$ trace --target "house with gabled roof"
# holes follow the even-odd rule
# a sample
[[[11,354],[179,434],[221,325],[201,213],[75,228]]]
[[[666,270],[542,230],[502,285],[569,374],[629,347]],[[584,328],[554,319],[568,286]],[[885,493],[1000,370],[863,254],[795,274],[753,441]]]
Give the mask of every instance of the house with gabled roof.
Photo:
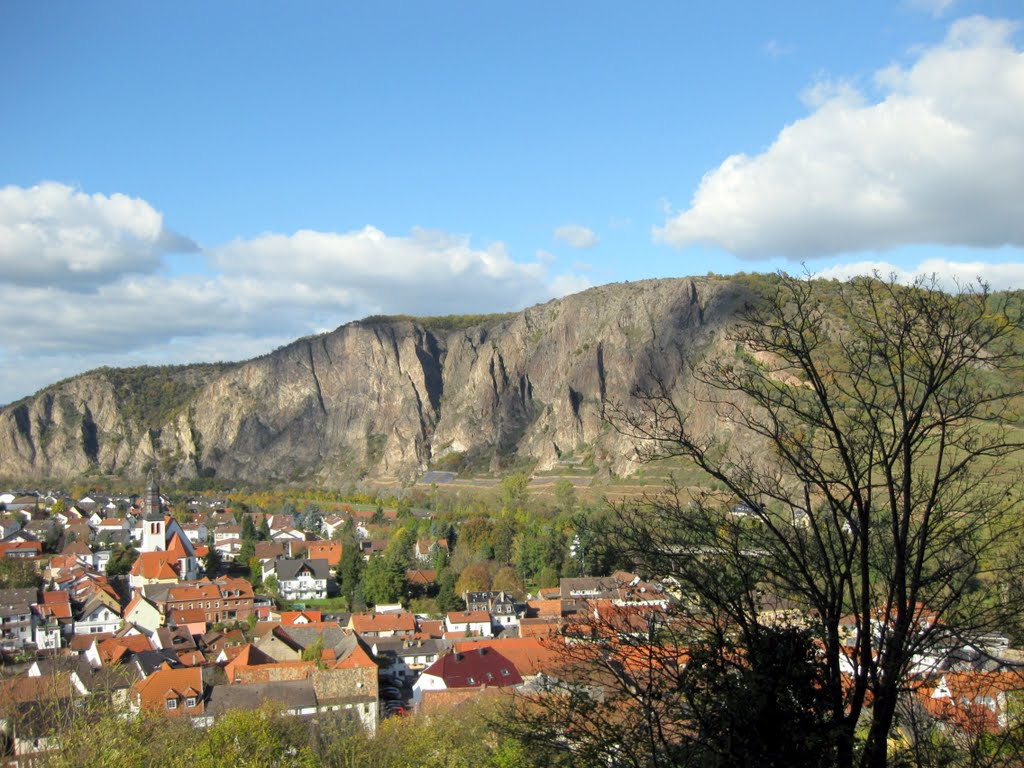
[[[523,680],[515,665],[501,653],[489,647],[478,647],[467,653],[454,652],[441,657],[420,675],[413,687],[413,698],[419,703],[425,692],[459,688],[503,687],[521,685]]]
[[[462,640],[455,642],[454,651],[467,654],[482,648],[490,648],[500,653],[514,664],[524,680],[543,674],[552,672],[565,664],[564,642],[549,639],[510,637],[473,640]]]
[[[84,656],[93,667],[107,667],[128,662],[137,654],[154,650],[154,646],[148,636],[141,634],[119,634],[114,636],[95,641],[85,653]]]
[[[197,667],[184,667],[175,669],[170,664],[164,664],[150,675],[131,687],[131,700],[133,709],[161,713],[169,716],[199,718],[205,714],[205,688],[202,678],[202,671]]]
[[[438,551],[443,551],[448,554],[449,546],[447,539],[428,539],[416,541],[413,547],[413,555],[415,559],[422,563],[430,563]]]
[[[342,541],[309,541],[305,543],[306,551],[304,557],[310,560],[323,559],[332,567],[336,566],[340,561],[343,549]]]
[[[474,636],[491,637],[493,633],[491,615],[486,611],[460,611],[450,612],[446,615],[445,622],[446,636]]]
[[[348,627],[364,638],[393,637],[411,637],[417,632],[416,619],[414,615],[406,612],[390,613],[366,612],[362,613],[353,613],[349,621]]]
[[[180,579],[180,569],[181,565],[176,553],[161,551],[139,553],[129,573],[129,584],[135,590],[147,584],[162,583],[177,583]]]
[[[31,559],[39,559],[42,555],[42,543],[38,541],[12,541],[0,543],[0,557]]]
[[[1024,699],[1024,672],[1018,669],[988,672],[974,670],[961,672],[947,671],[937,677],[933,682],[920,686],[916,691],[918,699],[928,714],[945,730],[955,733],[960,732],[974,738],[987,734],[995,734],[1008,728],[1014,720],[1014,706]]]
[[[297,641],[287,632],[286,628],[278,625],[273,627],[255,640],[255,646],[262,652],[276,661],[301,661],[304,646]]]
[[[280,621],[282,626],[317,624],[322,623],[323,617],[321,611],[282,611]]]
[[[332,514],[323,518],[321,522],[321,532],[327,539],[333,539],[336,534],[340,533],[349,519],[349,517],[336,514]]]
[[[73,634],[74,622],[70,597],[67,592],[59,591],[47,591],[42,593],[40,601],[32,605],[35,620],[34,633],[34,642],[39,650],[55,650],[60,648],[66,639]]]
[[[120,628],[122,621],[120,610],[111,605],[109,601],[103,599],[99,594],[92,594],[77,612],[74,630],[74,634],[85,635],[110,632],[114,633]]]
[[[327,561],[322,559],[311,560],[307,559],[298,560],[278,559],[273,563],[273,573],[277,579],[283,599],[290,600],[323,599],[327,597],[330,568]]]
[[[145,593],[162,612],[165,618],[179,611],[198,611],[202,612],[188,617],[189,624],[201,619],[207,623],[220,623],[232,621],[246,621],[253,613],[253,593],[251,584],[246,579],[223,576],[214,580],[204,579],[168,585],[147,585]]]
[[[19,649],[28,643],[33,642],[34,629],[32,605],[37,602],[37,591],[33,588],[8,588],[0,590],[0,645],[5,649]]]
[[[374,656],[381,661],[381,676],[391,678],[398,682],[412,681],[442,655],[450,650],[449,642],[440,639],[420,638],[413,639],[401,638],[388,638],[372,640],[372,651]]]

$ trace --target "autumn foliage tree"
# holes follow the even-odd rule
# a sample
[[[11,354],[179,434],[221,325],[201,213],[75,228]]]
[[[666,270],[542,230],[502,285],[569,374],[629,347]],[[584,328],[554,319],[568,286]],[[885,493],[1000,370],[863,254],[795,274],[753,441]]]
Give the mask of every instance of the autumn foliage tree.
[[[615,427],[635,439],[641,459],[685,458],[710,480],[703,489],[677,488],[660,498],[621,507],[617,535],[636,564],[652,574],[676,579],[692,612],[730,627],[729,639],[753,658],[771,600],[795,605],[814,631],[821,689],[826,698],[837,765],[886,766],[899,703],[916,660],[1005,626],[1009,606],[999,599],[1009,560],[1001,555],[1019,533],[1019,464],[1015,457],[1023,443],[1018,411],[1022,395],[1021,295],[1012,293],[992,295],[984,284],[947,292],[930,279],[907,286],[874,275],[837,283],[782,276],[763,285],[725,335],[724,353],[694,361],[685,351],[665,350],[684,369],[686,399],[665,375],[654,374],[631,402],[608,409]],[[698,415],[714,413],[713,429]]]

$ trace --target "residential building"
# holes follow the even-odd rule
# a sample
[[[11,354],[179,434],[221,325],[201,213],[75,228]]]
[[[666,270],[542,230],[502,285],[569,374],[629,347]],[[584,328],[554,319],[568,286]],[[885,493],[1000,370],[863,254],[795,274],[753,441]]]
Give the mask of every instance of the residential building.
[[[305,559],[299,560],[279,559],[275,561],[274,573],[278,581],[281,596],[287,600],[300,600],[323,599],[327,597],[328,581],[330,574],[330,569],[327,561],[322,559],[309,560]]]
[[[443,656],[423,672],[413,686],[414,699],[419,702],[427,691],[461,688],[502,687],[521,685],[523,680],[515,665],[501,653],[489,647],[479,647],[467,653],[454,652]]]
[[[199,718],[205,714],[205,692],[201,669],[194,667],[173,668],[168,664],[164,664],[149,676],[133,685],[131,691],[131,701],[134,709],[162,713],[169,716]]]
[[[0,590],[0,646],[5,650],[14,650],[19,649],[34,641],[34,630],[32,612],[32,606],[37,600],[37,591],[33,588],[9,588]]]
[[[458,611],[448,613],[445,620],[445,626],[446,636],[454,635],[491,637],[493,633],[491,615],[485,611]]]

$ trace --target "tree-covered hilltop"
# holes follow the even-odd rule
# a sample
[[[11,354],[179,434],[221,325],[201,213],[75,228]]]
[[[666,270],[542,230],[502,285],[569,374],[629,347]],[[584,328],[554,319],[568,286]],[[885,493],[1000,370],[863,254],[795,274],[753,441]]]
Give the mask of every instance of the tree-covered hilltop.
[[[371,315],[356,322],[367,325],[384,324],[403,321],[415,323],[427,330],[436,333],[447,333],[464,330],[479,326],[490,327],[515,317],[517,313],[513,312],[504,313],[478,314],[458,314],[439,316],[414,316],[401,314],[397,315]]]

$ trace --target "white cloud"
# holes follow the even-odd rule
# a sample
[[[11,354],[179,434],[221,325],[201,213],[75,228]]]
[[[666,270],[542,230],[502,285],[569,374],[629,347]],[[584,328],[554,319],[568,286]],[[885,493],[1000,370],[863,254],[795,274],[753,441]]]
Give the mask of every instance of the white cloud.
[[[164,253],[196,249],[194,244],[164,228],[161,214],[144,201],[121,194],[86,194],[61,183],[45,182],[30,188],[8,186],[0,189],[0,272],[4,281],[20,285],[43,285],[84,286],[93,285],[125,272],[148,273],[159,268]]]
[[[1012,290],[1024,287],[1024,263],[1018,262],[995,263],[989,262],[958,262],[941,259],[925,259],[912,268],[901,267],[883,260],[854,262],[835,265],[815,272],[814,277],[826,279],[847,279],[854,276],[877,273],[885,277],[894,274],[899,282],[908,284],[918,277],[935,277],[944,289],[953,290],[958,286],[974,285],[980,278],[994,290]]]
[[[419,314],[483,312],[517,308],[551,297],[546,267],[540,260],[526,263],[514,261],[500,242],[481,249],[472,247],[467,237],[419,229],[404,237],[389,236],[373,227],[347,233],[300,231],[292,235],[269,234],[250,240],[239,240],[210,251],[213,263],[223,272],[224,280],[246,295],[264,291],[284,292],[307,306],[342,306],[354,311]]]
[[[53,381],[101,365],[132,365],[246,359],[299,337],[332,329],[345,322],[378,313],[428,315],[514,310],[590,286],[589,281],[573,274],[553,276],[542,257],[526,262],[515,261],[500,242],[478,249],[465,237],[421,229],[397,238],[372,227],[346,233],[300,231],[291,235],[271,234],[218,246],[204,253],[210,273],[167,276],[161,250],[166,237],[161,214],[144,201],[121,196],[89,196],[58,185],[40,192],[41,187],[28,190],[7,187],[2,232],[42,231],[34,252],[29,241],[17,252],[29,261],[38,252],[47,266],[31,275],[16,269],[16,258],[0,272],[0,290],[19,299],[9,307],[0,349],[0,403],[23,396]],[[95,267],[86,283],[67,273],[83,257],[67,234],[80,224],[88,230],[86,254]],[[59,202],[48,207],[39,199],[48,197]]]
[[[846,252],[883,249],[913,243],[979,246],[1024,245],[1024,221],[1020,205],[1024,194],[1024,54],[1010,43],[1014,24],[975,16],[953,24],[944,43],[923,51],[910,67],[893,66],[877,72],[875,80],[885,97],[873,104],[846,82],[835,85],[824,81],[804,94],[817,107],[811,115],[784,128],[769,149],[758,155],[735,154],[704,176],[687,210],[667,218],[664,226],[654,230],[655,239],[680,247],[701,244],[721,247],[747,260],[778,256],[799,260]]]
[[[558,298],[583,291],[589,288],[593,287],[594,283],[586,277],[570,273],[555,276],[551,283],[551,288],[553,297]]]
[[[599,238],[592,230],[582,225],[571,224],[558,227],[554,232],[555,238],[564,242],[574,248],[583,249],[594,247],[599,243]]]

